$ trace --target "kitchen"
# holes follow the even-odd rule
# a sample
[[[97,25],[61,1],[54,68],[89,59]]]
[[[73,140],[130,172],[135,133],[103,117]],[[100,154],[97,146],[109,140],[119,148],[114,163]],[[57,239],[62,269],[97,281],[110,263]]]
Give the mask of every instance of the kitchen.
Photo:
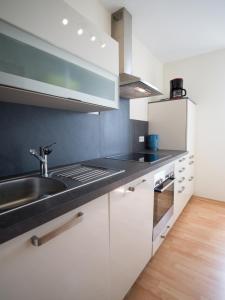
[[[224,230],[225,192],[223,185],[225,179],[223,154],[225,145],[222,133],[224,126],[224,93],[223,86],[225,53],[222,28],[224,4],[219,1],[215,13],[209,2],[201,12],[201,3],[169,3],[144,1],[96,0],[66,0],[28,1],[2,0],[0,5],[0,132],[2,143],[0,153],[0,300],[24,299],[106,300],[163,299],[224,299]],[[192,24],[179,26],[183,17],[187,18],[186,11],[192,15]],[[208,36],[202,36],[200,21],[209,26]],[[178,17],[167,24],[171,11]],[[177,42],[176,34],[183,30],[184,34]],[[169,35],[173,27],[175,36]]]

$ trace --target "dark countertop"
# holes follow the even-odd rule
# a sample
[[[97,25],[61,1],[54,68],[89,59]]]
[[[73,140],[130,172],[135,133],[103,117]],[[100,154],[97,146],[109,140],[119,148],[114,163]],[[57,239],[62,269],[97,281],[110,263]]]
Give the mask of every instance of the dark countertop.
[[[152,165],[148,163],[131,161],[125,161],[103,158],[82,162],[87,165],[101,167],[125,170],[125,172],[110,178],[102,180],[80,188],[79,189],[71,190],[60,195],[56,195],[37,203],[33,202],[31,205],[17,209],[6,214],[0,215],[0,243],[3,243],[13,238],[45,223],[63,214],[103,195],[106,194],[122,185],[126,184],[137,178],[153,171],[164,165],[176,160],[187,153],[186,151],[164,150],[160,150],[161,153],[170,154],[169,158]],[[146,150],[145,153],[149,153],[151,151]]]

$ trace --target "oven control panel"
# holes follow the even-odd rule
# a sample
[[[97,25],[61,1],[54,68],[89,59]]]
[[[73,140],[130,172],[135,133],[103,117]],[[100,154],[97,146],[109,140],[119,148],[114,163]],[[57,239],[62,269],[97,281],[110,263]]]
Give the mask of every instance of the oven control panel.
[[[166,166],[165,169],[163,169],[157,173],[155,174],[154,179],[154,187],[156,187],[160,185],[165,181],[170,178],[173,179],[174,177],[174,165],[169,165],[171,166]]]

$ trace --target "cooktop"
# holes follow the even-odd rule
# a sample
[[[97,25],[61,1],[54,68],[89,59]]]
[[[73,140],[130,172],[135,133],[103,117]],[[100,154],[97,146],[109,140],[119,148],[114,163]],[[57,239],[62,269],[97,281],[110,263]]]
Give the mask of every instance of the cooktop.
[[[109,157],[108,158],[119,160],[126,160],[143,162],[147,162],[151,164],[155,163],[161,160],[171,157],[171,155],[160,153],[154,152],[156,153],[135,153],[123,154],[115,156]]]

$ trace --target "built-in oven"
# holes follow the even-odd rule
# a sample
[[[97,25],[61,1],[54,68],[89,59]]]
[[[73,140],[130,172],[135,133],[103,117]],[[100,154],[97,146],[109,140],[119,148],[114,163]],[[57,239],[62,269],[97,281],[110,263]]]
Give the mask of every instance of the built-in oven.
[[[175,180],[174,175],[174,165],[170,165],[172,166],[167,167],[163,170],[162,170],[154,176],[154,204],[153,227],[153,241],[160,235],[169,221],[173,217],[174,203],[174,184]]]

